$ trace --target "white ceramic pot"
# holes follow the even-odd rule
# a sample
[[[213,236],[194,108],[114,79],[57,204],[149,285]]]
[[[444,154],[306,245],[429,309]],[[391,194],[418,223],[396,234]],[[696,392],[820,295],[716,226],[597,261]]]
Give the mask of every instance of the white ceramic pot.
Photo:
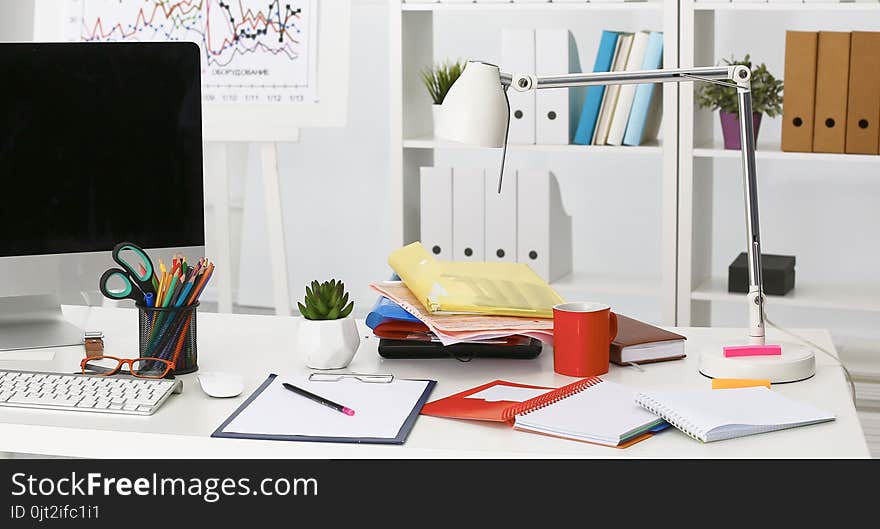
[[[442,115],[443,108],[441,104],[432,104],[431,108],[432,110],[433,129],[435,138],[439,138],[442,131],[441,122],[443,113]]]
[[[310,320],[303,318],[299,323],[296,339],[296,347],[308,367],[314,369],[337,369],[347,367],[352,360],[359,346],[360,340],[354,317],[349,316],[345,318],[334,320]]]

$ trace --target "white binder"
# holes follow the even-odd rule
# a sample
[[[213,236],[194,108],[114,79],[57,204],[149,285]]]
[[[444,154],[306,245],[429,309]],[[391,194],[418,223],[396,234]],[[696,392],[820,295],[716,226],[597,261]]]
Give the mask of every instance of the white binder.
[[[489,173],[485,174],[485,260],[497,262],[515,262],[517,258],[517,172],[511,171],[505,174],[501,194],[497,193],[497,174]]]
[[[502,54],[501,67],[502,71],[512,74],[535,74],[535,29],[502,29]],[[508,143],[513,144],[535,144],[535,133],[536,91],[520,92],[511,88],[507,93],[510,104],[510,123]]]
[[[480,169],[460,168],[453,168],[452,179],[453,201],[452,236],[454,253],[451,259],[458,261],[484,261],[484,193],[485,187],[484,170]]]
[[[586,91],[584,87],[547,89],[535,90],[536,106],[536,144],[569,144],[577,124]],[[580,72],[580,65],[574,40],[567,29],[536,29],[535,34],[535,65],[536,75],[555,75]]]
[[[428,167],[420,167],[420,239],[424,247],[439,259],[451,260],[453,249],[453,232],[452,225],[453,205],[452,172],[451,168]]]
[[[551,172],[536,170],[519,170],[517,175],[518,207],[517,230],[517,247],[518,261],[527,264],[539,275],[549,283],[557,280],[571,273],[572,265],[572,228],[571,217],[564,211],[557,179]]]

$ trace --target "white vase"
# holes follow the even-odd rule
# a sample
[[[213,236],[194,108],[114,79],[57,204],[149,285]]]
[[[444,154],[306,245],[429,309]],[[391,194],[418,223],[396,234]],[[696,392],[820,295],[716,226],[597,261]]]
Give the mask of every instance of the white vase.
[[[441,104],[432,104],[431,109],[432,109],[433,131],[433,135],[435,139],[442,137],[442,126],[441,128],[442,112],[443,108]]]
[[[295,344],[305,363],[310,369],[337,369],[347,367],[352,360],[359,346],[360,340],[355,320],[351,315],[345,318],[333,320],[310,320],[303,318],[299,323]]]

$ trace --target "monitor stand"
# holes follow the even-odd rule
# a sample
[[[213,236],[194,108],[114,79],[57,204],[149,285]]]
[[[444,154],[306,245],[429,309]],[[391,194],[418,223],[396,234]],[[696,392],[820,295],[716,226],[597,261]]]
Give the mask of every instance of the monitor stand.
[[[83,341],[83,330],[66,320],[62,313],[58,296],[53,294],[7,297],[0,297],[0,351],[81,345]]]

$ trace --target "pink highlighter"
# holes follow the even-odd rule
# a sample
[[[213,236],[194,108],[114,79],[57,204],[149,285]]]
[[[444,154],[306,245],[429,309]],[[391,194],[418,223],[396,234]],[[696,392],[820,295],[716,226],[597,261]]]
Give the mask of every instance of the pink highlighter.
[[[723,351],[724,357],[737,357],[760,356],[769,356],[780,355],[782,354],[780,345],[747,345],[745,346],[727,346],[723,347]]]

